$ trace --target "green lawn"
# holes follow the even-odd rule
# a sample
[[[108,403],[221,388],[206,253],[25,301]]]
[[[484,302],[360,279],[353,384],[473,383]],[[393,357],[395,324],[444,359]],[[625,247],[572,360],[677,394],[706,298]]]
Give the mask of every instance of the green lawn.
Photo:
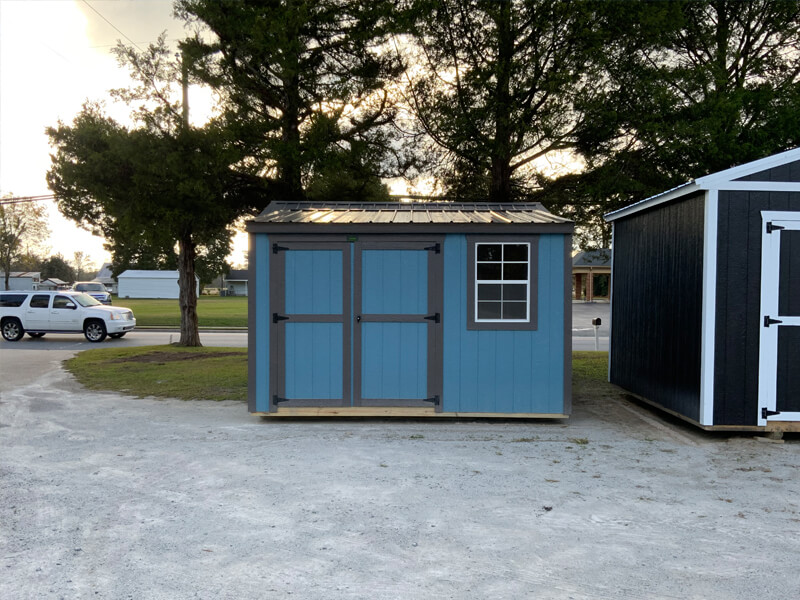
[[[189,348],[170,345],[126,348],[100,349],[87,350],[64,362],[65,368],[73,374],[78,381],[89,389],[114,391],[140,397],[150,396],[188,400],[247,400],[247,350],[240,348],[195,347]]]
[[[247,327],[247,297],[200,296],[198,300],[198,310],[199,326],[204,327]],[[127,307],[132,310],[136,318],[138,326],[173,326],[178,327],[180,323],[180,311],[177,299],[140,299],[120,298],[113,296],[113,305]]]
[[[166,398],[220,400],[245,400],[247,396],[247,350],[240,348],[189,348],[172,345],[125,348],[101,348],[83,351],[63,364],[88,389],[114,391],[140,397],[153,396]],[[608,352],[573,352],[573,394],[584,398],[595,397],[601,398],[616,393],[616,388],[606,381]]]

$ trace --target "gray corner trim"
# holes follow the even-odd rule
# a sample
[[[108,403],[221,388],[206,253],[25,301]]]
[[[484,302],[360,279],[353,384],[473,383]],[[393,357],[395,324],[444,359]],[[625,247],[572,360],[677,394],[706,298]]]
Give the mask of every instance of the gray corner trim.
[[[308,234],[321,235],[329,234],[342,236],[366,234],[397,235],[409,234],[424,235],[441,235],[451,233],[474,234],[490,234],[494,233],[514,235],[539,234],[556,234],[573,233],[574,223],[474,223],[396,223],[378,224],[374,223],[358,224],[272,223],[264,223],[249,221],[246,225],[246,231],[250,233]]]
[[[498,232],[499,233],[478,236],[474,235],[467,235],[467,316],[466,329],[471,330],[538,330],[538,296],[539,292],[538,277],[538,251],[539,235],[510,235]],[[475,322],[475,247],[476,243],[490,243],[492,242],[502,243],[515,242],[524,242],[530,245],[528,279],[529,293],[529,308],[530,320],[526,322]]]
[[[572,275],[571,271],[572,261],[572,235],[565,235],[564,238],[564,378],[563,387],[564,385],[563,413],[569,415],[572,411],[572,297]]]
[[[248,291],[248,375],[248,411],[252,413],[257,411],[256,382],[256,372],[257,368],[256,355],[257,335],[265,335],[269,332],[256,332],[256,309],[258,301],[264,300],[257,298],[258,286],[254,284]],[[255,282],[258,271],[262,267],[259,263],[255,240],[256,234],[249,234],[248,239],[248,273],[249,281]]]

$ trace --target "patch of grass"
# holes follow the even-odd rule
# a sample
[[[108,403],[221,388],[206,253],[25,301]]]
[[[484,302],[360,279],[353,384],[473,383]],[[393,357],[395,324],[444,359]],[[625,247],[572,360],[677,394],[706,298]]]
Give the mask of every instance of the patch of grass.
[[[198,301],[198,315],[199,325],[203,327],[246,327],[248,310],[246,297],[199,296]],[[120,298],[113,296],[113,305],[127,307],[132,310],[137,320],[137,325],[144,326],[161,326],[165,327],[180,326],[180,309],[177,299],[140,299]]]
[[[82,384],[89,389],[116,391],[139,397],[151,396],[187,400],[233,400],[244,401],[247,397],[247,350],[238,348],[184,347],[168,346],[146,346],[129,348],[95,349],[85,351],[64,362],[65,367]]]
[[[608,374],[608,351],[573,351],[573,379],[575,383],[586,382],[606,382]]]
[[[570,438],[569,441],[575,444],[580,445],[587,445],[590,443],[589,442],[588,438]]]
[[[232,400],[245,400],[247,396],[247,350],[236,348],[187,348],[176,346],[151,346],[127,348],[101,348],[85,351],[65,362],[65,367],[88,389],[115,391],[141,397],[147,396],[166,397],[185,399]],[[588,397],[601,397],[618,393],[616,388],[606,382],[608,352],[573,352],[573,383],[576,393]],[[173,309],[177,325],[178,309],[176,300],[120,300],[117,304],[127,305],[134,310],[139,324],[171,325],[165,316],[168,306]],[[200,305],[207,314],[215,312],[227,319],[239,308],[241,323],[246,323],[246,297],[202,297]],[[539,441],[538,436],[512,439],[517,443],[530,443]],[[223,326],[224,320],[201,320],[201,324]],[[582,438],[569,440],[574,444],[585,445],[589,441]],[[496,441],[495,437],[482,437],[477,441]],[[421,434],[412,434],[409,439],[425,439]]]
[[[574,351],[572,364],[573,376],[572,380],[573,386],[573,393],[575,397],[600,398],[619,395],[620,389],[608,382],[608,351]]]

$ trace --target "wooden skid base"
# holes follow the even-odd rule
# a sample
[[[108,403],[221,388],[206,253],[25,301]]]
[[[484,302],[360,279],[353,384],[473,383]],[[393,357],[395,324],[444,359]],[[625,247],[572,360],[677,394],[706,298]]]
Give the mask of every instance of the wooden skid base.
[[[800,422],[780,421],[768,421],[766,426],[730,425],[703,425],[695,420],[632,392],[625,390],[626,394],[639,401],[687,422],[705,431],[714,432],[793,432],[800,432]]]
[[[272,418],[289,417],[388,417],[415,418],[422,417],[429,418],[491,418],[514,419],[567,419],[569,415],[561,414],[519,413],[451,412],[437,412],[432,408],[404,407],[283,407],[274,412],[258,412],[250,413],[256,416]]]
[[[800,432],[800,422],[796,421],[768,421],[765,431],[770,432]]]

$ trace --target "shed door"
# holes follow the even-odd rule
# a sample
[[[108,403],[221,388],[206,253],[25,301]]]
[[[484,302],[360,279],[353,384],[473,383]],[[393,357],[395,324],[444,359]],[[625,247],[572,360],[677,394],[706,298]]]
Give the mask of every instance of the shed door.
[[[766,425],[767,421],[800,421],[800,326],[800,213],[763,211],[762,256],[761,325],[759,371],[759,425]]]
[[[271,411],[280,406],[337,406],[350,405],[350,353],[349,349],[350,327],[350,245],[345,243],[308,243],[279,241],[271,246],[270,304],[273,310],[270,323],[271,357]]]
[[[441,389],[442,257],[440,244],[431,240],[392,242],[375,240],[355,243],[354,278],[354,404],[358,406],[432,406],[441,411]]]

